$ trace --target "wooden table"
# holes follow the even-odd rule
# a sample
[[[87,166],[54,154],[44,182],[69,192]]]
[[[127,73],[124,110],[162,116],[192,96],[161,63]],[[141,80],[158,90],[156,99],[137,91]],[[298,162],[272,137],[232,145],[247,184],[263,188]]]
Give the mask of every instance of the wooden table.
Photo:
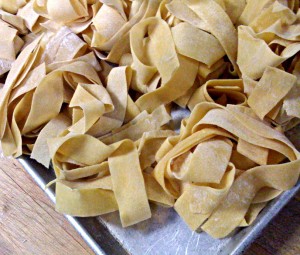
[[[4,158],[0,156],[0,255],[29,254],[48,255],[79,255],[94,254],[91,250],[84,242],[79,235],[72,227],[63,216],[55,212],[52,202],[48,198],[19,164],[17,160]],[[300,254],[300,202],[293,199],[281,212],[262,233],[261,237],[257,239],[245,253],[247,255],[295,255]]]

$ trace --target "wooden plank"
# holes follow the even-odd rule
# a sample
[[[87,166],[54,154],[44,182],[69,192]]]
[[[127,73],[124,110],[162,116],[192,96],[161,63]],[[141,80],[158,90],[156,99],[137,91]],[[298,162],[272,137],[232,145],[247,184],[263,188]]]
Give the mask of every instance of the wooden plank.
[[[0,158],[0,252],[1,255],[20,254],[74,254],[80,254],[84,255],[93,253],[87,246],[76,231],[72,227],[63,216],[55,211],[51,202],[39,187],[33,182],[31,178],[20,166],[16,160]]]

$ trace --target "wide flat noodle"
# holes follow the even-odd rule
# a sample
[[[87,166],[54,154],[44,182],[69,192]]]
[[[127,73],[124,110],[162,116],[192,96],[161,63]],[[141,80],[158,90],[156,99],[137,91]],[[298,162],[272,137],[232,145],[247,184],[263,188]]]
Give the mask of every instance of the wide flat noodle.
[[[193,10],[193,9],[188,6],[185,1],[175,0],[172,1],[166,4],[166,7],[169,12],[177,18],[190,24],[197,28],[210,32],[209,27]]]
[[[217,62],[221,58],[225,55],[224,51],[218,40],[212,35],[202,30],[198,29],[193,26],[183,22],[179,24],[172,28],[172,33],[175,45],[179,53],[185,56],[192,58],[201,62],[209,66],[210,66]]]
[[[142,174],[139,163],[138,154],[133,142],[125,140],[113,154],[108,159],[110,171],[112,178],[113,189],[119,208],[121,221],[123,227],[129,226],[136,223],[151,217],[151,213],[148,201]],[[130,165],[126,163],[130,161]]]
[[[120,127],[123,124],[125,119],[126,111],[129,107],[127,107],[128,101],[129,101],[128,96],[128,90],[132,75],[132,70],[128,67],[120,67],[112,70],[109,75],[106,88],[111,97],[114,108],[112,112],[105,115],[107,117],[115,120],[116,124],[110,128],[113,129]]]
[[[271,25],[279,21],[281,24],[285,25],[289,25],[295,22],[297,18],[297,17],[291,9],[275,0],[274,3],[267,7],[253,20],[252,19],[251,23],[248,25],[253,28],[255,32],[260,32],[267,28]]]
[[[5,34],[5,37],[1,37],[0,42],[1,46],[0,51],[0,76],[7,72],[11,69],[12,64],[24,43],[22,39],[18,36],[18,30],[12,27],[10,27],[8,23],[2,22],[2,20],[0,20],[0,29],[3,34]]]
[[[249,0],[246,5],[238,21],[241,24],[248,25],[251,21],[256,19],[262,12],[265,8],[269,7],[273,2],[276,2],[273,0]]]
[[[238,68],[236,64],[237,54],[237,46],[236,48],[237,40],[237,33],[235,28],[232,23],[232,22],[224,10],[214,1],[204,0],[206,1],[200,1],[188,0],[187,3],[190,8],[205,22],[206,22],[209,27],[211,32],[219,41],[231,62],[236,72],[238,72]]]
[[[39,1],[34,1],[33,7],[34,7],[35,12],[51,20],[55,20],[58,23],[66,24],[66,23],[80,19],[88,16],[87,4],[87,0],[80,1],[76,1],[64,0],[60,1],[56,0],[48,0],[43,2]]]
[[[299,177],[300,169],[300,160],[295,160],[297,161],[275,166],[261,166],[251,169],[240,176],[233,185],[226,198],[208,220],[203,224],[202,229],[207,232],[212,236],[216,238],[224,237],[234,230],[240,223],[245,215],[252,200],[259,189],[263,187],[272,187],[281,190],[287,190],[294,186]]]
[[[148,195],[150,200],[171,207],[173,199],[169,196],[159,189],[158,183],[150,176],[145,175],[145,182],[139,162],[138,150],[132,141],[126,140],[107,146],[98,140],[88,135],[72,135],[70,134],[64,137],[49,139],[50,153],[52,157],[58,180],[56,181],[59,200],[57,207],[57,211],[79,216],[94,215],[98,215],[119,209],[123,226],[128,226],[151,217],[150,207],[148,201]],[[97,178],[93,180],[79,181],[80,178],[92,176],[97,174]],[[103,207],[95,201],[96,197],[106,200]],[[82,202],[80,196],[85,200],[82,210],[78,208],[78,204]],[[80,144],[81,149],[73,150]],[[123,191],[125,184],[127,186],[125,194]],[[62,203],[67,198],[70,203]],[[70,181],[62,181],[65,177]],[[81,166],[74,169],[75,165]],[[128,202],[133,205],[128,207]],[[130,161],[131,165],[125,163]],[[133,207],[138,205],[138,209]],[[71,168],[67,167],[68,163]],[[98,153],[90,153],[94,151]],[[127,165],[127,169],[123,167]]]
[[[179,183],[175,179],[171,179],[174,175],[172,170],[171,161],[180,155],[188,151],[198,144],[211,138],[215,136],[224,134],[225,138],[227,134],[221,131],[211,128],[209,129],[205,129],[200,132],[196,133],[189,138],[185,140],[183,140],[178,143],[162,157],[155,168],[153,173],[155,178],[161,185],[167,193],[175,197],[179,197]],[[170,177],[167,179],[164,177],[166,176]]]
[[[242,155],[243,155],[254,162],[260,165],[266,165],[268,160],[269,150],[265,148],[258,146],[254,145],[243,140],[244,139],[239,139],[238,142],[237,147],[237,151]]]
[[[243,92],[244,88],[242,80],[237,79],[233,80],[225,80],[220,79],[216,80],[209,80],[202,86],[195,91],[189,101],[188,105],[191,110],[199,103],[204,102],[215,102],[224,106],[228,104],[234,104],[245,105],[247,102],[247,97]]]
[[[245,0],[223,0],[225,9],[233,24],[236,24],[238,20],[242,14],[246,6],[249,1]]]
[[[76,189],[72,189],[63,183],[59,181],[56,184],[56,210],[61,213],[77,216],[83,217],[90,216],[95,216],[104,214],[112,212],[117,210],[118,206],[116,200],[112,191],[100,189],[88,189],[82,190]]]
[[[183,193],[176,202],[174,206],[175,209],[192,230],[199,230],[199,228],[210,216],[213,211],[224,198],[227,194],[234,180],[235,168],[231,166],[232,169],[224,175],[221,183],[212,187],[208,185],[199,185],[189,184],[185,189]]]
[[[16,155],[21,154],[22,146],[21,140],[21,135],[25,135],[27,136],[33,132],[38,129],[43,125],[59,114],[64,100],[64,94],[63,79],[61,70],[57,70],[52,72],[45,76],[43,78],[38,86],[33,90],[31,90],[31,97],[29,93],[25,95],[22,99],[17,105],[13,112],[13,116],[11,124],[11,130],[14,140],[15,141],[11,140],[10,143],[15,144],[17,150]],[[20,111],[20,108],[26,108],[24,104],[30,105],[31,103],[31,108],[27,108],[27,111]],[[22,88],[26,89],[26,83],[24,83]],[[40,114],[42,110],[43,114]]]
[[[187,90],[191,88],[194,83],[195,78],[197,73],[198,65],[196,61],[186,57],[178,55],[180,65],[178,69],[177,69],[172,77],[167,83],[162,85],[161,87],[154,91],[143,95],[136,102],[136,103],[140,110],[146,110],[151,112],[160,105],[167,104],[183,95]]]
[[[47,65],[56,62],[66,61],[71,60],[82,53],[86,50],[87,46],[83,41],[68,28],[66,27],[62,27],[49,41],[43,54],[43,59]]]
[[[174,204],[174,200],[172,196],[170,196],[166,193],[164,191],[162,188],[154,178],[151,174],[145,173],[143,175],[146,187],[146,191],[148,196],[149,201],[160,205],[166,207],[172,207]]]
[[[86,133],[99,119],[104,113],[111,112],[113,109],[113,104],[111,99],[108,93],[102,85],[95,84],[78,84],[74,94],[70,102],[69,107],[73,108],[78,110],[76,113],[83,116],[70,127],[69,130],[75,133]]]
[[[295,117],[300,118],[300,110],[299,112],[300,106],[300,79],[299,66],[300,68],[300,63],[299,60],[295,66],[295,70],[294,68],[293,73],[297,78],[297,80],[296,82],[292,88],[288,93],[284,99],[283,102],[283,108],[286,112],[288,116],[292,116]]]
[[[157,152],[160,147],[167,137],[168,137],[175,134],[173,131],[169,130],[156,130],[158,131],[153,131],[145,132],[140,140],[138,148],[140,164],[141,165],[141,169],[144,170],[152,165],[156,161],[155,158]]]
[[[35,143],[30,157],[36,160],[40,163],[47,167],[49,167],[50,161],[51,159],[49,150],[47,142],[47,140],[58,136],[65,130],[66,130],[69,125],[70,127],[71,122],[69,118],[62,114],[59,114],[56,118],[52,119],[41,131]]]
[[[226,236],[234,229],[240,225],[247,225],[247,221],[251,223],[264,205],[249,207],[256,196],[256,203],[263,203],[279,195],[282,191],[295,184],[299,177],[300,169],[298,165],[300,154],[288,140],[279,132],[262,122],[250,109],[243,106],[229,105],[225,107],[210,103],[200,103],[193,110],[188,120],[182,125],[179,137],[171,139],[168,147],[166,142],[160,149],[166,151],[160,159],[153,172],[154,176],[167,193],[177,198],[175,205],[176,210],[193,230],[203,230],[215,237],[220,238]],[[229,172],[224,170],[230,165],[229,161],[234,162],[240,161],[248,159],[249,163],[242,166],[246,171],[240,171],[236,180],[226,181],[227,184],[218,184]],[[285,155],[292,162],[278,166],[268,164],[274,164],[269,149]],[[239,185],[239,180],[245,178],[242,176],[251,176],[251,189],[244,182]],[[220,222],[227,222],[227,218],[233,215],[237,215],[229,224],[223,223],[217,227],[214,222],[216,218]],[[231,196],[237,199],[233,201],[239,201],[235,210],[231,210],[232,202]],[[196,155],[202,146],[205,152]],[[273,189],[264,189],[264,193],[259,193],[260,189],[268,187]],[[213,154],[214,152],[224,149],[215,155],[210,155],[210,149]],[[229,144],[236,146],[237,151],[231,149]],[[210,147],[209,143],[215,143],[217,148]],[[260,176],[259,181],[253,177],[252,172],[256,176]],[[227,200],[230,205],[230,209],[224,205]],[[241,202],[240,196],[245,197],[245,203]],[[258,156],[253,150],[262,152]],[[272,169],[278,169],[273,175]],[[209,198],[211,202],[202,202]],[[196,201],[201,201],[201,207]],[[259,199],[258,193],[263,194]],[[220,163],[215,164],[218,158]],[[257,163],[263,166],[256,167]],[[235,192],[235,186],[239,191]],[[202,172],[200,167],[204,167]]]
[[[263,119],[283,98],[287,95],[294,85],[296,81],[297,77],[288,73],[272,67],[267,67],[264,72],[263,76],[253,90],[248,99],[248,104],[261,119]]]
[[[170,29],[165,21],[155,18],[148,18],[134,26],[130,32],[130,42],[133,60],[133,67],[136,72],[136,84],[147,84],[153,77],[156,72],[159,72],[163,83],[167,83],[171,78],[179,66],[179,60],[175,50],[175,46]],[[147,44],[149,48],[148,51],[151,52],[151,58],[145,58],[146,53],[143,49],[147,47],[144,43],[144,37],[146,33],[148,33],[149,41]]]
[[[135,141],[141,138],[144,132],[155,130],[159,130],[163,125],[168,123],[171,117],[166,110],[164,106],[160,106],[160,107],[156,109],[150,114],[149,114],[144,111],[137,115],[133,120],[119,128],[113,130],[112,133],[106,135],[99,138],[102,141],[107,144],[110,144],[125,139],[130,139]]]
[[[178,163],[176,165],[176,160],[178,161],[178,158],[174,160],[173,161],[171,166],[174,173],[173,173],[175,178],[185,181],[200,183],[219,183],[228,165],[231,153],[232,147],[230,140],[214,138],[203,142],[197,146],[191,156],[187,161],[180,165],[179,169],[176,170]]]
[[[0,4],[0,9],[2,9],[10,13],[16,13],[18,9],[25,5],[28,1],[29,0],[12,0],[10,1],[1,1]]]
[[[238,51],[237,63],[243,75],[245,75],[253,79],[257,79],[261,77],[266,67],[270,66],[272,67],[276,67],[289,58],[295,54],[300,50],[300,44],[297,43],[291,44],[282,51],[280,55],[275,54],[269,47],[266,42],[261,39],[257,38],[253,30],[249,27],[243,26],[239,26],[238,31],[239,42]],[[248,54],[244,54],[245,51]]]
[[[20,74],[25,69],[25,64],[31,65],[37,54],[31,53],[36,50],[36,47],[40,41],[41,37],[39,37],[24,49],[19,56],[12,66],[11,72],[9,73],[3,88],[1,92],[0,99],[0,116],[1,120],[0,125],[0,137],[3,138],[6,132],[7,135],[5,139],[1,141],[2,147],[5,154],[5,147],[8,146],[10,147],[14,142],[12,142],[13,137],[12,136],[10,128],[7,125],[7,118],[8,104],[9,96],[12,90],[15,85]],[[11,151],[10,148],[8,154],[12,154],[16,153],[16,148]],[[20,83],[22,77],[20,77],[19,80]],[[29,61],[27,60],[32,57]]]
[[[132,7],[133,11],[129,17],[129,20],[118,30],[115,27],[115,24],[111,24],[114,28],[111,29],[118,31],[109,38],[103,44],[102,35],[95,30],[92,37],[91,46],[97,49],[105,51],[109,51],[109,55],[99,54],[100,58],[107,60],[111,62],[118,63],[122,55],[129,52],[130,50],[129,33],[133,26],[139,22],[144,19],[155,15],[159,6],[159,1],[146,0],[141,2],[133,2]],[[108,13],[104,13],[105,15],[101,20],[108,20],[111,15],[106,15]]]

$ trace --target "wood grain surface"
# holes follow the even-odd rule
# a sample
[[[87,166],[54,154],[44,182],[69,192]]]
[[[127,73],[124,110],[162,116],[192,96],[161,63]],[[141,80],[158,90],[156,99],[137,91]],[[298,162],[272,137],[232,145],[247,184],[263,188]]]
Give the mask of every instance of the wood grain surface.
[[[80,255],[94,254],[84,242],[79,235],[62,215],[56,212],[51,201],[35,183],[15,159],[10,159],[0,158],[0,255],[28,254],[47,255],[81,254]]]
[[[17,160],[0,157],[0,255],[28,254],[47,255],[83,255],[94,254],[64,217],[55,211],[52,203],[44,193],[34,182],[28,174],[22,168]],[[296,255],[300,254],[300,208],[299,201],[293,199],[268,226],[263,232],[261,236],[255,241],[245,253],[247,255]]]

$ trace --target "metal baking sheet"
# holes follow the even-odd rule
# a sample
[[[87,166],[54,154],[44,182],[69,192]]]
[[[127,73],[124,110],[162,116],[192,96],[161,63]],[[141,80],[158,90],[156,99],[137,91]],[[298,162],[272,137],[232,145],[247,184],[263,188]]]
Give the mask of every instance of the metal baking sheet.
[[[121,227],[118,212],[113,213],[98,217],[80,218],[76,217],[66,216],[69,221],[93,250],[98,255],[178,255],[230,255],[237,255],[242,253],[255,239],[260,234],[262,230],[284,206],[300,189],[300,181],[294,188],[285,192],[279,197],[271,202],[260,214],[252,225],[246,228],[239,229],[230,236],[220,240],[214,239],[204,232],[200,233],[192,232],[185,224],[172,208],[167,209],[151,204],[152,218],[136,225],[125,229]],[[35,161],[26,156],[22,156],[18,160],[42,189],[50,181],[54,179],[54,174],[52,169],[47,169]],[[296,145],[300,149],[298,136],[300,129],[299,127],[290,132],[289,136]],[[181,119],[187,115],[179,111],[175,111],[172,116],[175,120]],[[44,191],[54,203],[55,201],[54,190],[50,188]],[[179,121],[175,122],[175,126],[179,125]]]

